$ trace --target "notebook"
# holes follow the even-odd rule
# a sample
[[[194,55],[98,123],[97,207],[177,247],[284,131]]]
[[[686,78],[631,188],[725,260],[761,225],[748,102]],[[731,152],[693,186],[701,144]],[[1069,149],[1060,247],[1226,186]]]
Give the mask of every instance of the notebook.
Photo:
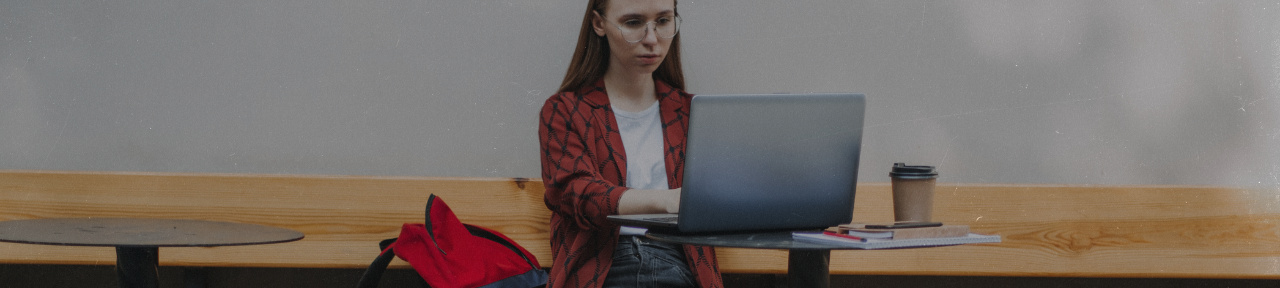
[[[945,246],[966,244],[987,243],[1001,243],[1001,235],[985,235],[973,233],[969,233],[963,236],[930,238],[900,239],[860,239],[856,237],[847,237],[837,236],[820,232],[792,232],[793,241],[833,246],[861,249],[879,249],[925,247]]]
[[[736,94],[732,95],[695,95],[691,101],[684,170],[684,174],[679,214],[613,215],[608,219],[623,225],[643,227],[668,233],[694,233],[818,229],[851,222],[863,126],[865,98],[862,94]]]

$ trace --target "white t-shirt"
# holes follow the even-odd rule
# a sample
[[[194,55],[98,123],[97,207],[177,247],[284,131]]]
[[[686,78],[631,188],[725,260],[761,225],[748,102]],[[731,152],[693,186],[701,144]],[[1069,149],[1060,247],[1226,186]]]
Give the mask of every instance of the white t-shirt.
[[[626,155],[627,171],[625,187],[636,189],[670,189],[668,184],[663,147],[664,139],[659,110],[659,105],[656,101],[651,107],[639,112],[629,112],[614,108],[615,121],[618,125]],[[620,235],[629,235],[642,236],[647,230],[643,228],[623,226],[620,230]]]
[[[656,101],[652,106],[640,112],[629,112],[617,109],[613,110],[620,132],[626,156],[627,171],[625,186],[634,189],[670,189],[668,184],[663,147],[664,138],[659,115],[659,106]]]

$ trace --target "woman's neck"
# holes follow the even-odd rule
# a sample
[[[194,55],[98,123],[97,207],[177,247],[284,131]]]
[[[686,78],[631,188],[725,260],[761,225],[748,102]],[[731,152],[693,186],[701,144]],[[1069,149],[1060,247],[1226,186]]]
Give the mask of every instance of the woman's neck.
[[[618,109],[631,112],[637,112],[642,111],[650,107],[657,101],[655,89],[655,84],[651,73],[643,74],[606,73],[604,80],[608,96],[612,106]]]

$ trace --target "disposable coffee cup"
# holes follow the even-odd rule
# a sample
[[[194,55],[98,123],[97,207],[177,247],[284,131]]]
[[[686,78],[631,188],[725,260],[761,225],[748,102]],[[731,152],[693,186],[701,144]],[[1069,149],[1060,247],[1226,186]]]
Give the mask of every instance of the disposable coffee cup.
[[[891,172],[894,213],[895,222],[931,222],[936,178],[938,174],[933,166],[909,166],[904,163],[895,163]]]

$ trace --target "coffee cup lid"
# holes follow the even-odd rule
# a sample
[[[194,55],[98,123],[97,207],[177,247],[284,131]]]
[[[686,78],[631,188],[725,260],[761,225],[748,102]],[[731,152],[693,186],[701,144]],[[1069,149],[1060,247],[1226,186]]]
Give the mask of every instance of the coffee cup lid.
[[[934,166],[909,166],[904,163],[895,163],[891,172],[890,176],[894,178],[907,179],[929,179],[936,178],[938,175]]]

